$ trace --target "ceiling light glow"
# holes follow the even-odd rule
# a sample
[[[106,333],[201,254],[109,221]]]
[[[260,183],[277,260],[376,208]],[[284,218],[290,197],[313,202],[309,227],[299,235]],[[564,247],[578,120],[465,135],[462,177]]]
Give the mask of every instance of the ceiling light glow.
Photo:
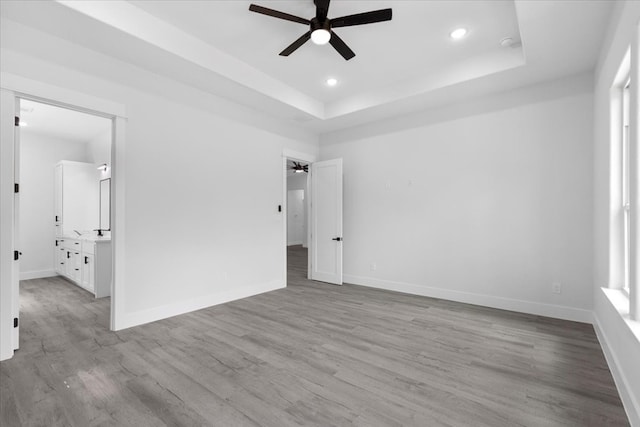
[[[333,78],[328,78],[326,81],[326,83],[327,85],[333,87],[331,86],[336,86],[338,82],[337,79]]]
[[[331,37],[331,33],[328,31],[324,29],[316,29],[316,30],[312,32],[311,36],[312,42],[316,44],[317,45],[324,45],[328,43]]]
[[[455,40],[458,40],[464,38],[467,34],[467,29],[465,28],[457,28],[450,33],[450,37]]]
[[[18,125],[21,127],[27,127],[28,125],[28,123],[24,121],[19,121]]]

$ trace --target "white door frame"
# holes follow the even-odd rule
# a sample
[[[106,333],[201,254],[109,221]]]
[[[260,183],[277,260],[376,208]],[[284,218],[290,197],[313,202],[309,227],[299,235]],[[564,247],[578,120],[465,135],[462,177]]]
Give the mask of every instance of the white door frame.
[[[124,241],[125,160],[124,156],[125,140],[126,110],[124,105],[65,88],[3,72],[0,75],[0,123],[2,123],[0,134],[0,233],[2,237],[0,244],[0,360],[10,359],[13,355],[12,341],[13,315],[11,307],[12,298],[13,251],[18,248],[13,236],[14,182],[14,129],[13,122],[16,115],[15,106],[16,98],[27,99],[105,117],[112,120],[111,172],[112,196],[111,211],[112,231],[112,255],[111,314],[110,326],[111,330],[121,329],[123,316],[122,314],[125,264]]]
[[[311,164],[317,160],[317,156],[313,154],[295,151],[287,149],[283,149],[282,160],[283,188],[282,196],[283,230],[283,278],[284,286],[287,287],[287,220],[287,190],[287,160],[293,160]],[[307,216],[307,224],[311,224],[310,196],[310,187],[308,184],[307,189],[307,194],[305,194],[305,200]],[[311,252],[311,237],[310,225],[307,228],[307,246]],[[311,254],[309,251],[308,258],[307,278],[310,278],[311,264]]]

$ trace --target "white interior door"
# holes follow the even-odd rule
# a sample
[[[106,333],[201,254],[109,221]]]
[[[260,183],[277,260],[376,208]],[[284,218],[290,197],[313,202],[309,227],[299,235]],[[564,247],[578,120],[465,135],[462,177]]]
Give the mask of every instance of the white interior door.
[[[342,158],[326,161],[316,162],[311,164],[311,204],[312,217],[311,244],[311,279],[336,284],[342,285],[343,265],[342,255],[343,251],[342,233],[343,229],[342,212]]]
[[[19,218],[20,198],[20,191],[14,191],[13,235],[13,239],[15,246],[14,250],[18,251],[17,260],[14,261],[12,269],[12,311],[14,319],[19,319],[20,302],[19,301],[20,259],[21,254],[20,249],[20,238],[19,234],[20,228]],[[20,126],[14,126],[14,182],[19,188],[20,178]],[[14,325],[12,339],[13,349],[16,350],[19,348],[19,320],[14,320]],[[16,97],[15,104],[15,108],[16,116],[19,116],[20,110],[20,100]]]

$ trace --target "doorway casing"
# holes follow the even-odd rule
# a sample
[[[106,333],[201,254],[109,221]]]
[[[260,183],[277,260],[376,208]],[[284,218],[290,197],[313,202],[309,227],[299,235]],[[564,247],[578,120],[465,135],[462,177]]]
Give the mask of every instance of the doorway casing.
[[[16,153],[14,147],[14,117],[20,115],[15,111],[16,99],[27,99],[108,118],[112,121],[111,161],[112,195],[111,213],[112,225],[112,269],[110,329],[115,330],[121,329],[125,265],[125,220],[124,216],[125,186],[125,160],[124,156],[125,140],[126,110],[124,105],[65,88],[3,72],[0,76],[0,152],[0,234],[2,238],[0,242],[0,361],[13,357],[13,319],[18,314],[12,303],[14,299],[14,269],[13,250],[19,250],[14,233],[14,165]]]

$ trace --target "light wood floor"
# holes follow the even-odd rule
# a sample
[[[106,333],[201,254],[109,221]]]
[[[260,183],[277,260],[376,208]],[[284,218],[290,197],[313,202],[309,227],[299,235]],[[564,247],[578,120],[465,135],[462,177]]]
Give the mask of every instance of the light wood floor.
[[[299,426],[620,426],[629,425],[592,326],[348,285],[341,287],[305,281],[306,255],[299,246],[290,249],[291,268],[288,288],[115,333],[108,331],[108,300],[94,300],[89,294],[59,278],[22,281],[22,347],[11,360],[0,363],[0,425],[7,426]]]

